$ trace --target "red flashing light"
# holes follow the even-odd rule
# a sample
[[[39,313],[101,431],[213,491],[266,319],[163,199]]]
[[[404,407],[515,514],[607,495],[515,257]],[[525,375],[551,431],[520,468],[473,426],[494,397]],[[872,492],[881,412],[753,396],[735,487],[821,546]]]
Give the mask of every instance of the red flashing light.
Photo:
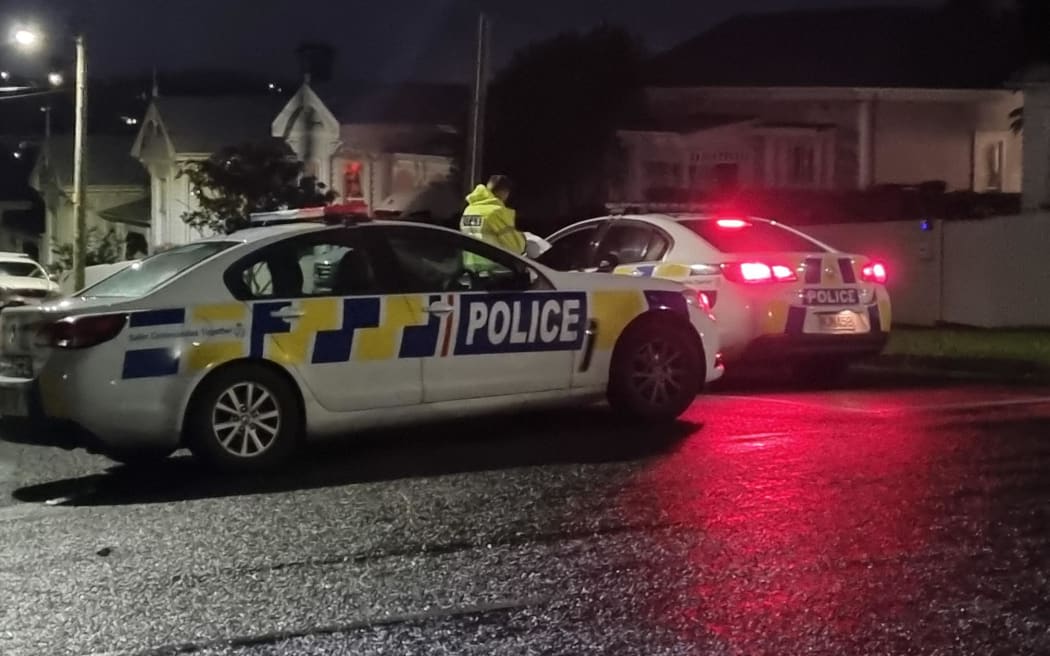
[[[865,265],[862,269],[862,279],[867,282],[873,282],[879,284],[885,284],[888,278],[887,269],[883,263],[879,262],[872,262]]]
[[[723,265],[723,271],[728,279],[737,282],[749,283],[786,282],[797,280],[797,273],[791,268],[784,265],[770,265],[760,262],[742,262]]]
[[[727,218],[720,219],[717,219],[716,223],[720,228],[727,229],[739,229],[749,226],[748,222],[741,219]]]

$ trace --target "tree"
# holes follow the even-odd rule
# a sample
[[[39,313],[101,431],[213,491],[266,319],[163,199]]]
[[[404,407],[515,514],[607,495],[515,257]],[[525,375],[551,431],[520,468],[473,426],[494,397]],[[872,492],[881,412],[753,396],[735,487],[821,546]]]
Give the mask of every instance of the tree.
[[[641,110],[643,103],[643,53],[638,41],[623,29],[602,25],[586,33],[566,33],[522,49],[492,83],[489,99],[486,168],[489,173],[506,173],[516,181],[512,201],[526,217],[559,217],[604,203],[609,166],[618,147],[617,129],[623,127],[627,118]]]
[[[311,176],[303,176],[304,165],[285,142],[275,138],[223,148],[204,161],[187,164],[178,175],[187,177],[199,206],[182,214],[182,219],[189,225],[203,232],[231,232],[248,224],[250,213],[322,205],[332,202],[336,195]]]
[[[124,259],[124,242],[114,229],[110,228],[104,231],[96,226],[87,229],[85,236],[86,243],[85,266],[114,263]],[[53,254],[49,268],[54,275],[60,275],[73,269],[73,243],[60,243],[56,241],[53,244]]]

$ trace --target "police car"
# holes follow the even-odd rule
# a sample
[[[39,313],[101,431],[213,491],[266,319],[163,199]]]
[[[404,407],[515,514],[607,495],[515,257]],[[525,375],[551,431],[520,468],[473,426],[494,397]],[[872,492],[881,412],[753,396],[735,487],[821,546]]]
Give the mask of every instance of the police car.
[[[549,248],[537,258],[553,269],[610,272],[642,279],[663,278],[685,283],[717,317],[721,348],[728,366],[736,362],[778,363],[792,366],[801,378],[829,382],[842,374],[853,360],[880,353],[890,332],[891,304],[886,288],[887,270],[885,263],[861,255],[841,252],[797,230],[773,221],[755,217],[677,211],[673,205],[666,212],[624,213],[582,221],[548,236]]]
[[[40,306],[9,309],[0,314],[0,414],[22,430],[5,429],[5,438],[68,447],[82,446],[126,463],[163,457],[184,444],[203,460],[224,468],[260,468],[282,463],[302,438],[337,436],[356,429],[498,410],[607,399],[616,411],[649,422],[679,417],[703,386],[723,374],[713,320],[681,286],[671,282],[558,272],[450,230],[418,223],[371,221],[331,207],[256,215],[253,227],[161,252],[124,268],[71,298]],[[334,271],[315,265],[335,262]]]

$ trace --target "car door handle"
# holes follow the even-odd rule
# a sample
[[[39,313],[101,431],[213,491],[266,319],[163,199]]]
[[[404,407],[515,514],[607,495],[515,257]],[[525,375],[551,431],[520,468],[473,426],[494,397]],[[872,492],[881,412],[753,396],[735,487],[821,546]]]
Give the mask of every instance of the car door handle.
[[[427,307],[426,312],[439,315],[451,313],[454,307],[444,302],[436,302]]]
[[[274,311],[270,313],[270,317],[284,319],[299,318],[306,314],[301,310],[291,307],[286,307]]]

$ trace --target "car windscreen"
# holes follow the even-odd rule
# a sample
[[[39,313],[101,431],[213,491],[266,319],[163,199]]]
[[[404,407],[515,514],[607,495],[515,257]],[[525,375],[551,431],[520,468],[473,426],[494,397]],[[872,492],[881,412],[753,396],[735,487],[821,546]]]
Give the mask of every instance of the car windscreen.
[[[733,254],[784,252],[826,252],[826,248],[813,241],[775,224],[760,221],[705,219],[683,220],[681,224],[697,234],[719,251]]]
[[[81,295],[91,297],[110,297],[133,298],[149,293],[187,269],[239,243],[234,241],[207,241],[177,247],[154,255],[129,266],[89,287],[83,291]]]
[[[0,262],[0,275],[7,276],[41,278],[45,278],[46,274],[40,266],[34,262],[28,260],[26,261],[6,261]]]

